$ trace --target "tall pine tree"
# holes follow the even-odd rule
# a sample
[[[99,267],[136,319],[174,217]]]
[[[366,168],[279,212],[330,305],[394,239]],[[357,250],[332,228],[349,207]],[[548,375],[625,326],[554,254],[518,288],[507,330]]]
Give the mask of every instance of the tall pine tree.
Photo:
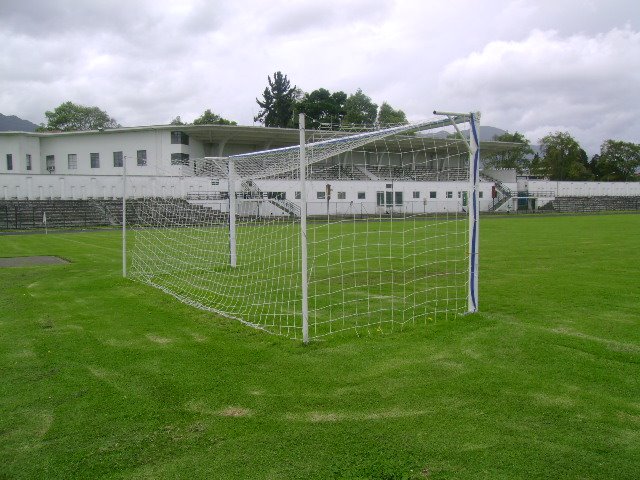
[[[296,86],[291,87],[290,82],[287,77],[278,71],[273,74],[273,80],[268,75],[268,87],[265,88],[262,101],[256,98],[256,101],[261,109],[253,121],[258,121],[268,127],[293,127],[295,123],[293,118],[296,93],[297,91]]]

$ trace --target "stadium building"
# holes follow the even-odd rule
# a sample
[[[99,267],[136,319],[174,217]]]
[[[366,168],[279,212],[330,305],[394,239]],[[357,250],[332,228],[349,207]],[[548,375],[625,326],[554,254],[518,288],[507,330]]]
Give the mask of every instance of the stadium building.
[[[224,201],[228,186],[223,175],[193,176],[193,172],[206,157],[210,165],[215,165],[215,158],[299,145],[299,130],[291,129],[244,126],[191,125],[162,125],[77,132],[46,133],[0,132],[0,200],[113,200],[122,197],[124,163],[132,186],[128,196],[184,197],[225,210]],[[463,211],[465,207],[468,172],[463,171],[464,141],[434,136],[431,140],[438,158],[416,158],[414,144],[420,137],[408,137],[390,152],[379,154],[375,144],[365,151],[337,155],[320,164],[309,166],[307,196],[310,214],[332,213],[347,214],[355,201],[363,212],[374,214],[412,209],[429,212]],[[640,182],[560,182],[541,180],[518,179],[514,171],[485,171],[481,175],[479,191],[479,211],[498,211],[535,210],[559,197],[583,196],[598,197],[640,196]],[[254,181],[250,188],[253,194],[296,203],[300,195],[299,182],[294,180],[296,172],[282,173]],[[485,154],[510,149],[514,144],[481,141],[481,152]],[[348,134],[342,132],[308,130],[308,141]],[[273,207],[263,213],[271,215],[290,215],[289,211],[273,202]]]

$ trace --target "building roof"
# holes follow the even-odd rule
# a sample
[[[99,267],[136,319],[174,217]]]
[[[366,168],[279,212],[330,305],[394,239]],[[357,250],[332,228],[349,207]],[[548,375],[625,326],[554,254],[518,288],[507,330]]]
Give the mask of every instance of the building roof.
[[[193,139],[207,143],[230,143],[251,146],[262,145],[266,149],[299,144],[299,129],[256,126],[214,125],[191,125],[159,125],[128,127],[122,127],[110,129],[66,132],[24,132],[10,131],[0,132],[0,136],[9,136],[18,135],[42,138],[68,137],[84,135],[129,133],[155,131],[181,131],[188,134]],[[481,152],[492,153],[507,151],[520,146],[520,143],[488,141],[481,141]],[[308,139],[321,135],[323,139],[330,137],[347,135],[351,132],[324,130],[320,131],[308,129],[307,134]],[[433,138],[434,146],[443,146],[451,144],[452,139],[438,138]],[[422,137],[409,137],[397,143],[405,148],[410,148],[413,139]]]

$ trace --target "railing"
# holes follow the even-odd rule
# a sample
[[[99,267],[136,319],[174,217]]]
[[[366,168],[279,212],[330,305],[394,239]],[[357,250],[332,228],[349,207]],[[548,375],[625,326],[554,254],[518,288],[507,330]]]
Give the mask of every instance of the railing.
[[[228,192],[220,191],[207,192],[206,190],[201,192],[189,192],[186,197],[187,200],[228,200],[229,197]]]
[[[556,197],[557,195],[555,191],[554,191],[535,190],[537,191],[528,191],[528,197],[537,198],[543,198]]]
[[[496,190],[499,194],[497,201],[492,204],[487,211],[493,212],[497,211],[502,206],[513,198],[517,197],[517,192],[514,192],[499,180],[483,172],[480,175],[480,176],[495,184]]]
[[[286,199],[269,198],[267,195],[267,201],[281,210],[290,215],[300,217],[301,213],[300,207],[296,204]],[[256,186],[254,182],[250,180],[246,180],[241,184],[243,191],[256,196],[251,198],[265,198],[264,192],[263,192]]]

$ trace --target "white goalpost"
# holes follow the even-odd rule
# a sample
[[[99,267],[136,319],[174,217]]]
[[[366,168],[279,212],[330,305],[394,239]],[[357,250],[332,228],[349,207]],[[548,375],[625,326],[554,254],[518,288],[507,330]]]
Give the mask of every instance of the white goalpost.
[[[123,274],[157,288],[194,307],[207,310],[275,334],[308,341],[336,333],[376,334],[432,322],[454,315],[477,311],[479,235],[478,210],[479,152],[479,114],[435,112],[436,118],[418,123],[362,131],[306,130],[304,115],[300,115],[300,145],[228,156],[192,159],[181,167],[181,176],[158,177],[151,185],[133,188],[131,176],[123,175],[127,225],[123,229]]]

